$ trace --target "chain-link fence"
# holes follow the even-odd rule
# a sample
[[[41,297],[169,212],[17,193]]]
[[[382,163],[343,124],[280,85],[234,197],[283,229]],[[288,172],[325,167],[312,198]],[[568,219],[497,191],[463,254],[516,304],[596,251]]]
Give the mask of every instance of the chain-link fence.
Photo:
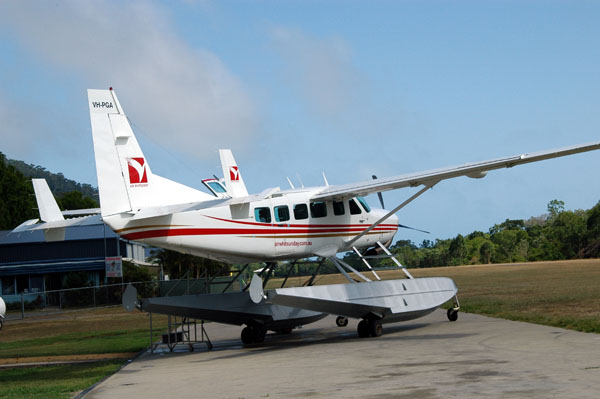
[[[120,283],[86,287],[47,291],[29,292],[13,295],[3,295],[2,297],[6,304],[7,309],[6,320],[58,313],[77,310],[121,305],[122,295],[128,283]],[[244,286],[244,282],[233,277],[215,277],[211,278],[186,279],[162,281],[157,280],[131,283],[137,290],[140,297],[145,298],[165,296],[175,296],[239,291]]]

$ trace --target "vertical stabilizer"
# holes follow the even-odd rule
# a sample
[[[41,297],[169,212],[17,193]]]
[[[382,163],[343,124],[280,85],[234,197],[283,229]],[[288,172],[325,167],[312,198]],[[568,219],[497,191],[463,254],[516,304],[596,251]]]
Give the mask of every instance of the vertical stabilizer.
[[[244,183],[241,172],[238,167],[231,150],[229,149],[220,149],[219,152],[225,181],[227,190],[232,198],[248,196],[248,192]]]
[[[59,221],[64,220],[64,218],[53,195],[50,190],[48,185],[45,179],[41,178],[42,179],[32,179],[33,186],[41,220],[47,222]]]
[[[159,176],[152,173],[150,166],[140,147],[128,120],[113,90],[96,90],[88,89],[88,95],[99,191],[100,195],[101,211],[103,217],[128,212],[134,213],[143,208],[162,206],[210,200],[211,196],[202,192]]]

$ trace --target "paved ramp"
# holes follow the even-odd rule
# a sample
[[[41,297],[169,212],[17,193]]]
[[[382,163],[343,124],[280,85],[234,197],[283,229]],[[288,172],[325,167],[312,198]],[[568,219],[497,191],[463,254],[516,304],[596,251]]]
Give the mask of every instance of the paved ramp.
[[[384,335],[379,338],[359,339],[356,335],[356,320],[344,328],[335,327],[335,318],[329,317],[286,336],[268,334],[264,344],[243,348],[239,340],[240,327],[207,324],[207,328],[215,347],[211,352],[204,349],[193,352],[145,354],[93,389],[85,397],[90,399],[140,397],[145,399],[158,398],[364,398],[381,399],[404,398],[418,399],[443,398],[597,398],[600,391],[600,335],[580,333],[561,329],[461,313],[457,322],[448,322],[443,311],[439,310],[426,317],[412,322],[384,325]]]

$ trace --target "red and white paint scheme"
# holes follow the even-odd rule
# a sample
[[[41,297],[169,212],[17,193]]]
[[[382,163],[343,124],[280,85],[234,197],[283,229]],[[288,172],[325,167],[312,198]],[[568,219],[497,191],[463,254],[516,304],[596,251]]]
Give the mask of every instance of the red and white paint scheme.
[[[221,185],[226,192],[222,199],[176,183],[154,174],[135,137],[114,92],[110,90],[89,90],[90,112],[103,220],[116,232],[125,238],[147,243],[151,245],[232,263],[251,261],[272,261],[312,256],[316,254],[333,255],[339,251],[349,249],[346,243],[365,230],[385,214],[383,210],[372,210],[362,198],[341,196],[338,201],[331,198],[316,201],[311,199],[322,191],[323,187],[286,190],[270,189],[258,195],[248,195],[241,172],[230,150],[220,150],[224,178]],[[358,248],[374,246],[377,241],[389,242],[398,229],[397,216],[391,216],[351,245]],[[95,107],[94,104],[114,104],[106,107]]]
[[[389,243],[398,229],[398,220],[394,213],[442,180],[463,176],[482,179],[488,171],[596,149],[600,149],[600,142],[531,154],[524,154],[447,168],[343,185],[283,190],[276,188],[268,189],[259,194],[249,195],[244,184],[243,175],[230,150],[220,150],[223,173],[223,180],[206,179],[205,184],[219,183],[222,190],[214,196],[169,180],[154,174],[138,143],[114,91],[110,90],[88,90],[89,103],[100,198],[102,218],[114,231],[128,239],[144,242],[151,245],[232,263],[255,261],[273,261],[318,256],[330,257],[339,252],[375,246],[376,242]],[[391,211],[370,209],[361,196],[388,190],[420,186],[421,190]]]

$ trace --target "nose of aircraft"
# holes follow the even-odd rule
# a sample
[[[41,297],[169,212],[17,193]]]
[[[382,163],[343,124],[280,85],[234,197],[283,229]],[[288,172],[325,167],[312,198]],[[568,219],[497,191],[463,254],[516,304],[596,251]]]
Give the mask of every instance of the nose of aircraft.
[[[392,228],[392,226],[396,226],[390,231],[385,233],[384,237],[382,237],[382,241],[385,242],[392,239],[396,233],[398,229],[399,220],[397,215],[394,214],[384,221],[383,220],[382,225],[387,225],[386,228]],[[382,209],[379,209],[374,211],[378,213],[376,215],[377,220],[389,212]]]
[[[388,224],[392,224],[395,226],[396,226],[394,231],[391,233],[390,240],[395,235],[398,229],[399,220],[398,216],[394,214],[395,215],[390,216],[390,217],[387,222]]]

